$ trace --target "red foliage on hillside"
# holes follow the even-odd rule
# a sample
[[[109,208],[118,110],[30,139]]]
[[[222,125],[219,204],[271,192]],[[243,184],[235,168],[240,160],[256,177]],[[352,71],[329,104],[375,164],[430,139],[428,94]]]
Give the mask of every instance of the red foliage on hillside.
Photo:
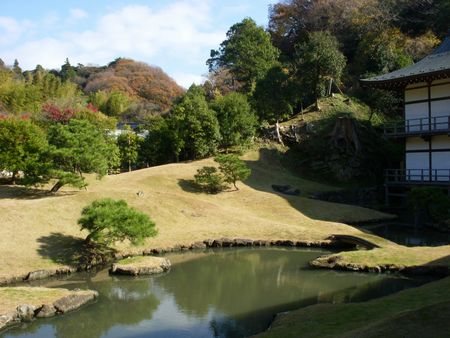
[[[135,61],[130,59],[118,59],[110,64],[104,71],[94,74],[89,78],[85,87],[85,93],[91,93],[99,90],[112,91],[120,91],[125,93],[132,98],[142,99],[143,101],[157,105],[161,108],[161,111],[167,111],[174,99],[182,94],[184,90],[159,67],[150,66],[144,63]]]

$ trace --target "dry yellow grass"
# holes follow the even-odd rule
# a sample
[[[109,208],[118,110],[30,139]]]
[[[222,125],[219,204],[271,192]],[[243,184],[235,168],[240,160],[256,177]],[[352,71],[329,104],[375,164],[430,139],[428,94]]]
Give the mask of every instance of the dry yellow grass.
[[[234,238],[310,240],[322,240],[332,234],[348,234],[370,236],[355,228],[341,223],[346,221],[353,222],[382,218],[388,216],[379,212],[362,208],[313,200],[302,197],[282,196],[271,192],[270,184],[292,184],[305,191],[333,189],[324,185],[296,178],[280,168],[272,159],[260,159],[261,152],[251,152],[244,157],[252,168],[253,173],[247,184],[239,183],[240,191],[210,195],[187,191],[189,187],[185,180],[191,180],[197,169],[205,165],[212,165],[212,159],[188,163],[166,165],[108,177],[100,181],[92,181],[87,191],[73,191],[66,189],[56,196],[17,195],[15,188],[0,186],[0,213],[1,217],[0,238],[0,256],[2,260],[0,267],[0,279],[22,274],[39,269],[53,268],[70,264],[76,247],[87,234],[80,231],[77,220],[83,207],[98,198],[107,197],[126,200],[132,206],[148,214],[156,223],[159,233],[157,237],[150,239],[142,247],[130,247],[124,242],[117,247],[128,252],[140,252],[143,248],[172,246],[176,244],[187,244],[204,239],[225,237]],[[395,245],[376,237],[372,238],[387,245]],[[143,191],[144,195],[139,197],[137,191]]]
[[[4,314],[12,312],[16,309],[16,307],[23,304],[32,305],[38,307],[44,304],[50,304],[63,297],[70,295],[72,291],[65,289],[52,288],[34,287],[9,287],[5,288],[0,288],[0,314]]]

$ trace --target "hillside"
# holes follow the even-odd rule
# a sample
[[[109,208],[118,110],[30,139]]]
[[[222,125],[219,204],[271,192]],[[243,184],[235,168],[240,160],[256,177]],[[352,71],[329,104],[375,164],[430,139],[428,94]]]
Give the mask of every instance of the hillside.
[[[108,91],[119,91],[128,95],[129,97],[141,100],[147,104],[152,105],[154,110],[162,112],[167,111],[175,98],[181,95],[185,91],[160,68],[148,65],[142,62],[137,62],[130,59],[119,59],[109,64],[103,71],[93,73],[89,77],[84,85],[84,90],[87,94],[101,90]]]
[[[143,248],[172,246],[176,244],[189,244],[195,241],[221,237],[263,239],[320,240],[334,233],[359,234],[386,243],[386,242],[339,222],[356,222],[389,217],[379,212],[362,208],[313,200],[302,197],[278,195],[271,190],[271,184],[291,184],[301,189],[303,195],[316,191],[332,190],[332,187],[295,177],[280,167],[269,148],[248,153],[244,158],[254,171],[246,184],[239,183],[240,190],[236,192],[227,192],[216,195],[209,195],[193,192],[189,183],[198,168],[214,162],[210,160],[165,165],[104,178],[101,182],[93,179],[87,191],[75,191],[67,189],[54,196],[36,192],[29,193],[14,186],[0,186],[0,212],[2,216],[2,226],[0,230],[0,256],[6,258],[0,268],[0,279],[10,276],[24,274],[30,271],[72,264],[79,243],[87,234],[80,231],[77,222],[82,208],[95,199],[106,197],[128,200],[129,204],[149,214],[156,223],[159,233],[157,237],[148,240],[143,247],[137,248],[122,244],[119,249],[138,252]],[[138,197],[137,191],[143,191],[144,196]]]
[[[383,176],[383,170],[401,159],[401,152],[396,144],[387,140],[383,137],[382,124],[387,121],[385,116],[376,112],[356,98],[336,94],[331,97],[319,99],[319,111],[313,104],[300,113],[280,124],[280,132],[284,142],[291,150],[291,154],[299,172],[306,172],[310,175],[326,178],[330,181],[347,182],[356,182],[370,185],[379,183]],[[275,135],[274,126],[270,134]]]

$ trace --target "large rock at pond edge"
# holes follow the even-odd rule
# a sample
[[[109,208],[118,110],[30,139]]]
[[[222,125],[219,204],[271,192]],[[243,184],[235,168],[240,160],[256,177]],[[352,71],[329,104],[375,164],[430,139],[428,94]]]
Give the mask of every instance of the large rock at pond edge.
[[[26,304],[22,304],[24,305],[19,305],[16,310],[17,310],[17,314],[20,320],[22,321],[29,322],[33,319],[36,308],[35,306]]]
[[[94,299],[98,296],[98,292],[94,291],[80,291],[76,293],[66,296],[58,300],[53,303],[54,308],[60,313],[66,313],[77,309],[88,302]]]
[[[0,332],[5,328],[6,328],[19,322],[20,322],[20,318],[18,317],[17,312],[11,312],[11,313],[0,315]]]
[[[127,275],[131,275],[135,276],[140,275],[145,275],[156,274],[165,272],[169,270],[171,265],[170,261],[166,258],[162,257],[150,257],[140,257],[136,260],[132,260],[128,263],[126,260],[113,264],[109,272],[113,274]]]
[[[37,318],[47,318],[55,316],[57,311],[55,307],[51,305],[45,304],[39,309],[39,310],[36,315]]]

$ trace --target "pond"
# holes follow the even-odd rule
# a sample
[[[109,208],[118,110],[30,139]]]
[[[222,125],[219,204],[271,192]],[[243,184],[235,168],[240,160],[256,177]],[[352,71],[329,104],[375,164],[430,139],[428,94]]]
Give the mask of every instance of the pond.
[[[317,249],[244,248],[197,251],[167,255],[174,265],[168,274],[142,278],[108,276],[106,269],[95,273],[76,274],[63,280],[52,280],[42,284],[49,287],[84,288],[96,289],[100,294],[98,301],[70,314],[45,320],[38,320],[6,332],[2,337],[59,337],[64,338],[77,337],[91,338],[108,337],[240,337],[252,335],[267,329],[276,313],[324,302],[338,303],[362,301],[392,293],[407,288],[419,286],[427,280],[411,279],[395,275],[368,274],[309,269],[308,261],[329,252]]]
[[[388,225],[381,225],[370,229],[370,231],[379,236],[387,239],[399,244],[407,246],[435,246],[450,245],[450,233],[441,232],[431,229],[423,227],[416,227],[405,225],[390,224]]]

